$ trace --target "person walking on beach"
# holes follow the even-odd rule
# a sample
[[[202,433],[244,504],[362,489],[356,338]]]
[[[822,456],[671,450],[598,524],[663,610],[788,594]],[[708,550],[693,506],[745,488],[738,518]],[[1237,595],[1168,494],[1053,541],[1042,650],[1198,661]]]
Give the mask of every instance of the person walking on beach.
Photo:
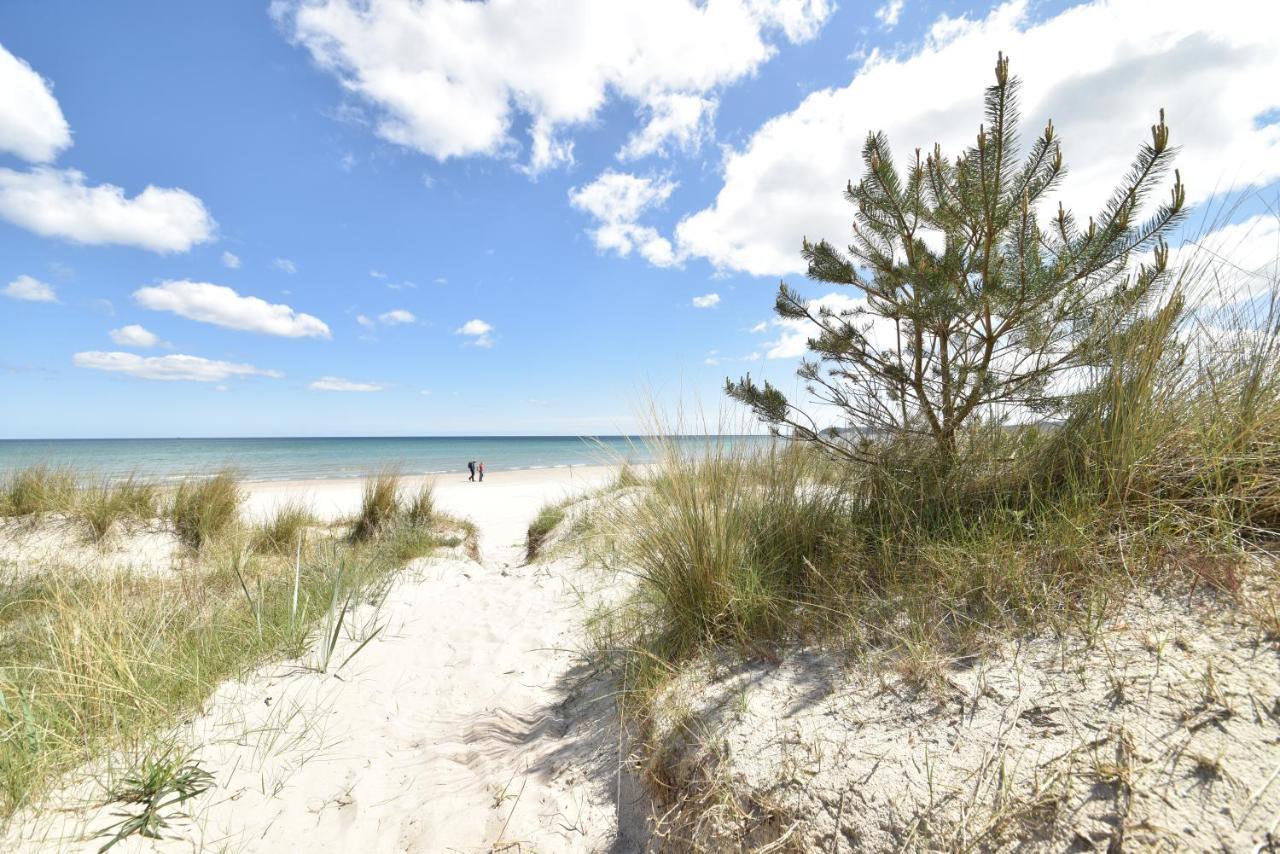
[[[477,465],[475,461],[469,461],[467,464],[470,474],[469,481],[474,482],[476,479]]]
[[[478,465],[479,479],[482,482],[484,479],[484,472],[485,470],[483,461],[480,461]]]

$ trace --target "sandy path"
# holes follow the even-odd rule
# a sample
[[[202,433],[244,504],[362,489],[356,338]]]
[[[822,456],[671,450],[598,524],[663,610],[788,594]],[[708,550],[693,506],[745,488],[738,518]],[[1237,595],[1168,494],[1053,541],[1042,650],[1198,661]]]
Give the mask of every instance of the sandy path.
[[[572,851],[627,850],[618,842],[615,797],[617,746],[608,703],[575,670],[582,614],[574,587],[582,572],[562,564],[522,566],[523,530],[544,501],[603,482],[609,469],[491,474],[485,484],[438,483],[437,498],[444,510],[472,518],[480,527],[484,564],[455,560],[425,562],[395,583],[381,609],[366,608],[355,621],[384,622],[387,627],[336,677],[298,669],[297,662],[267,666],[244,682],[225,684],[189,729],[189,743],[201,745],[200,762],[217,777],[218,788],[195,804],[182,841],[165,841],[162,850],[333,851]],[[253,485],[249,506],[256,513],[281,500],[307,492],[323,512],[346,513],[358,500],[359,482]],[[107,812],[100,810],[54,832],[40,831],[45,843],[110,824]],[[133,840],[115,850],[151,850],[154,844]],[[356,644],[358,638],[340,645],[335,661]]]

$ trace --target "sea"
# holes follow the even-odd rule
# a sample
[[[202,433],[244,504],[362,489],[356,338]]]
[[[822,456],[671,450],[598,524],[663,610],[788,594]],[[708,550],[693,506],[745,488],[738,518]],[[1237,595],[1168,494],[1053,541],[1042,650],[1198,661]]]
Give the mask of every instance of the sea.
[[[653,442],[645,437],[603,436],[537,436],[459,437],[229,438],[0,440],[0,474],[31,466],[70,467],[83,474],[109,479],[132,477],[161,480],[207,475],[229,467],[243,480],[258,481],[360,477],[391,468],[405,475],[434,474],[465,471],[467,461],[483,461],[488,471],[649,462],[656,458]],[[713,444],[766,441],[761,437],[687,436],[673,439],[684,450],[696,452]]]

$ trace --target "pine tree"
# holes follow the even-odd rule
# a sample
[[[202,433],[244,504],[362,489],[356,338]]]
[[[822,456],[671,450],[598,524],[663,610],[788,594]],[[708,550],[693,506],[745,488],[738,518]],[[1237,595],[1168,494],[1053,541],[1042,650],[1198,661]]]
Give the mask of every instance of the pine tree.
[[[954,160],[945,159],[939,146],[923,158],[918,148],[904,175],[895,165],[884,133],[870,133],[862,150],[865,172],[860,182],[848,185],[844,196],[855,208],[851,245],[842,253],[825,240],[802,243],[811,279],[855,288],[863,298],[853,310],[815,309],[783,282],[774,309],[783,319],[808,319],[818,331],[798,372],[814,399],[840,408],[848,425],[869,433],[929,436],[943,455],[953,454],[962,428],[976,419],[999,420],[1016,411],[1053,415],[1070,399],[1071,373],[1103,362],[1111,342],[1136,325],[1167,277],[1168,248],[1162,237],[1184,214],[1185,191],[1176,170],[1170,198],[1140,221],[1145,201],[1168,174],[1174,154],[1162,111],[1147,143],[1101,213],[1082,226],[1061,204],[1043,226],[1036,212],[1065,175],[1060,141],[1051,121],[1019,162],[1018,80],[1009,76],[1008,61],[1001,53],[985,98],[985,119],[972,146]],[[785,430],[851,459],[861,455],[854,445],[833,436],[768,382],[760,386],[749,377],[726,381],[727,394],[750,407],[775,433]],[[1131,269],[1133,255],[1152,250],[1154,262]]]

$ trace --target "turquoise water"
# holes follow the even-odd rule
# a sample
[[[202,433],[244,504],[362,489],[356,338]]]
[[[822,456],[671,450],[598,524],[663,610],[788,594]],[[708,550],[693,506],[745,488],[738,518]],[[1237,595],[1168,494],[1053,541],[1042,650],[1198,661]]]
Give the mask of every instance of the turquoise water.
[[[543,468],[625,462],[644,463],[653,458],[644,440],[616,436],[596,437],[556,437],[281,438],[21,440],[0,440],[0,473],[31,465],[68,466],[109,479],[131,475],[161,479],[203,474],[229,466],[246,480],[282,480],[363,476],[391,466],[408,475],[464,471],[469,460],[484,461],[487,471]],[[707,443],[708,438],[688,437],[678,440],[694,449]]]

